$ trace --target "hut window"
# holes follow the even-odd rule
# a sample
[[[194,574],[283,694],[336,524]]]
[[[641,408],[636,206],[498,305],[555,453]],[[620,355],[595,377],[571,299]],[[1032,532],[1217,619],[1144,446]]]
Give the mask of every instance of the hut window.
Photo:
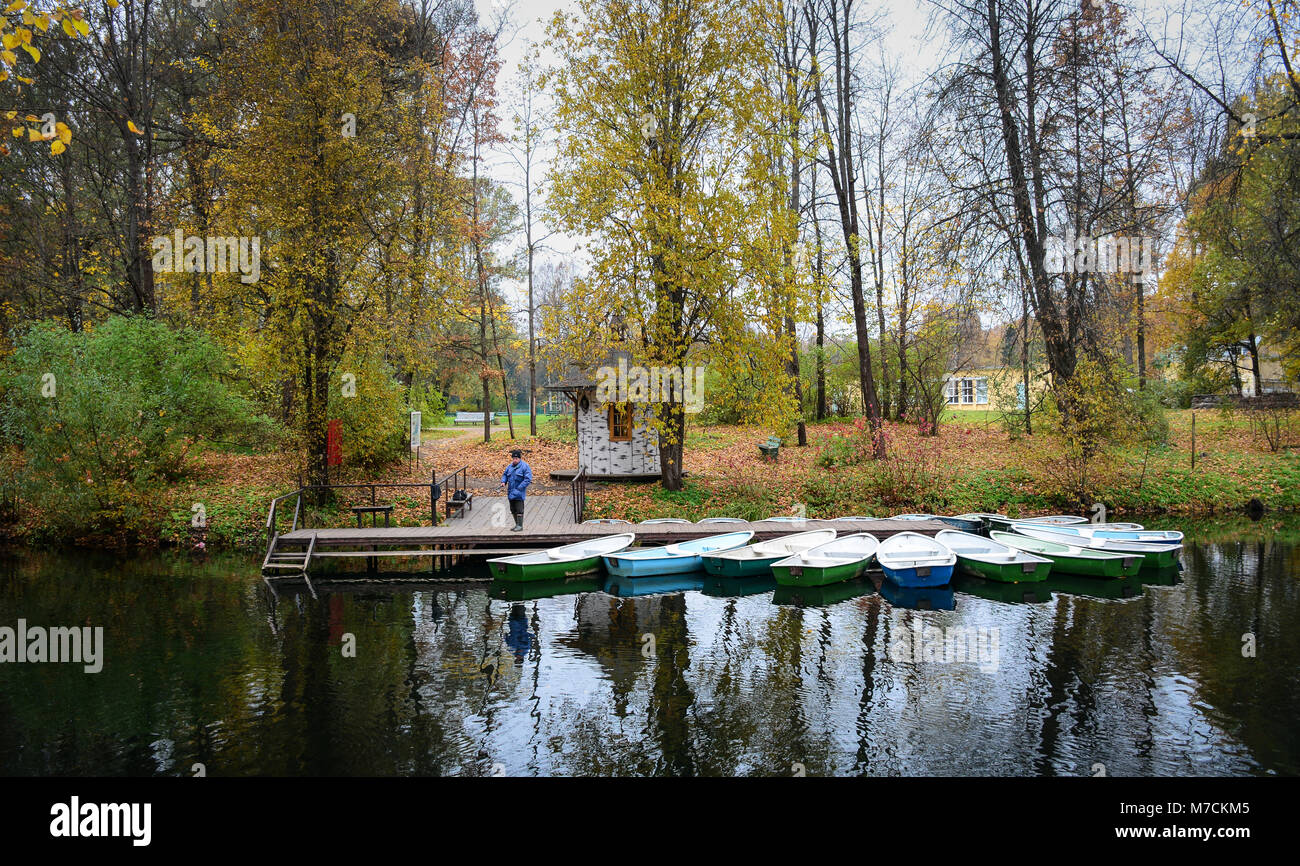
[[[632,437],[632,429],[633,423],[632,412],[629,407],[611,406],[609,410],[609,441],[630,441]]]

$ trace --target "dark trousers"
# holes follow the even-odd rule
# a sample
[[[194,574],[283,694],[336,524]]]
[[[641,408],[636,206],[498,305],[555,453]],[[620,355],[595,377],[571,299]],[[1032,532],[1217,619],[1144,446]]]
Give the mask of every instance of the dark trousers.
[[[524,507],[524,499],[508,499],[511,514],[519,517],[523,517]]]

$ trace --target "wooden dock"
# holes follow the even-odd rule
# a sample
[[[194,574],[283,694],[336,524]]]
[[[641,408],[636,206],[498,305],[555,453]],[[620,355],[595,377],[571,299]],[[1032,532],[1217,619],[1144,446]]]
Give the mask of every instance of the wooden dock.
[[[885,520],[827,520],[700,523],[599,524],[575,522],[573,499],[565,495],[540,495],[526,498],[523,531],[515,531],[505,496],[476,496],[471,510],[435,526],[403,527],[298,528],[272,537],[264,565],[282,557],[287,577],[301,578],[316,560],[335,558],[366,558],[373,564],[378,557],[433,557],[510,555],[621,532],[635,532],[638,545],[663,544],[733,531],[754,531],[754,542],[812,529],[835,528],[842,534],[867,531],[882,539],[902,530],[931,535],[949,527],[937,521],[900,522]]]

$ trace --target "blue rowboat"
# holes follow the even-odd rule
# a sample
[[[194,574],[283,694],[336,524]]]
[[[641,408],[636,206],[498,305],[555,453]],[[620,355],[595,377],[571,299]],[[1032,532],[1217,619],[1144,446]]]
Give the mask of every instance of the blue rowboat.
[[[665,546],[635,549],[604,557],[605,568],[610,574],[624,576],[636,576],[676,574],[703,570],[701,555],[708,553],[729,550],[746,545],[754,535],[753,531],[728,533],[669,544]]]
[[[904,531],[894,534],[881,542],[875,557],[889,580],[903,587],[933,587],[947,585],[951,580],[956,564],[956,555],[944,545],[934,539],[917,533]]]
[[[1066,525],[1051,527],[1051,531],[1064,535],[1074,536],[1080,539],[1107,539],[1173,546],[1181,546],[1183,542],[1183,534],[1178,531],[1150,530],[1123,530],[1107,528],[1107,524]],[[1031,522],[1013,524],[1012,529],[1022,535],[1021,529],[1043,529],[1044,527]]]

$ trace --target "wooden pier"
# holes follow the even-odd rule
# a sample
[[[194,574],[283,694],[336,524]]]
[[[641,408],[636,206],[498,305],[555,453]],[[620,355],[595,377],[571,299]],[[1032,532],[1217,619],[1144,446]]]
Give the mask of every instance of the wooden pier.
[[[295,509],[295,527],[284,533],[274,533],[275,505],[268,520],[268,548],[262,571],[269,577],[304,578],[316,561],[335,558],[365,558],[373,568],[377,558],[479,556],[507,555],[543,549],[588,538],[633,531],[640,545],[664,544],[733,531],[754,531],[754,542],[802,531],[833,527],[841,534],[867,531],[882,539],[902,530],[931,535],[949,527],[937,521],[828,520],[691,523],[583,523],[574,518],[581,513],[573,495],[537,495],[526,499],[523,531],[516,531],[505,496],[475,496],[472,509],[435,525],[412,527],[386,526],[335,528],[297,528],[298,513]]]

